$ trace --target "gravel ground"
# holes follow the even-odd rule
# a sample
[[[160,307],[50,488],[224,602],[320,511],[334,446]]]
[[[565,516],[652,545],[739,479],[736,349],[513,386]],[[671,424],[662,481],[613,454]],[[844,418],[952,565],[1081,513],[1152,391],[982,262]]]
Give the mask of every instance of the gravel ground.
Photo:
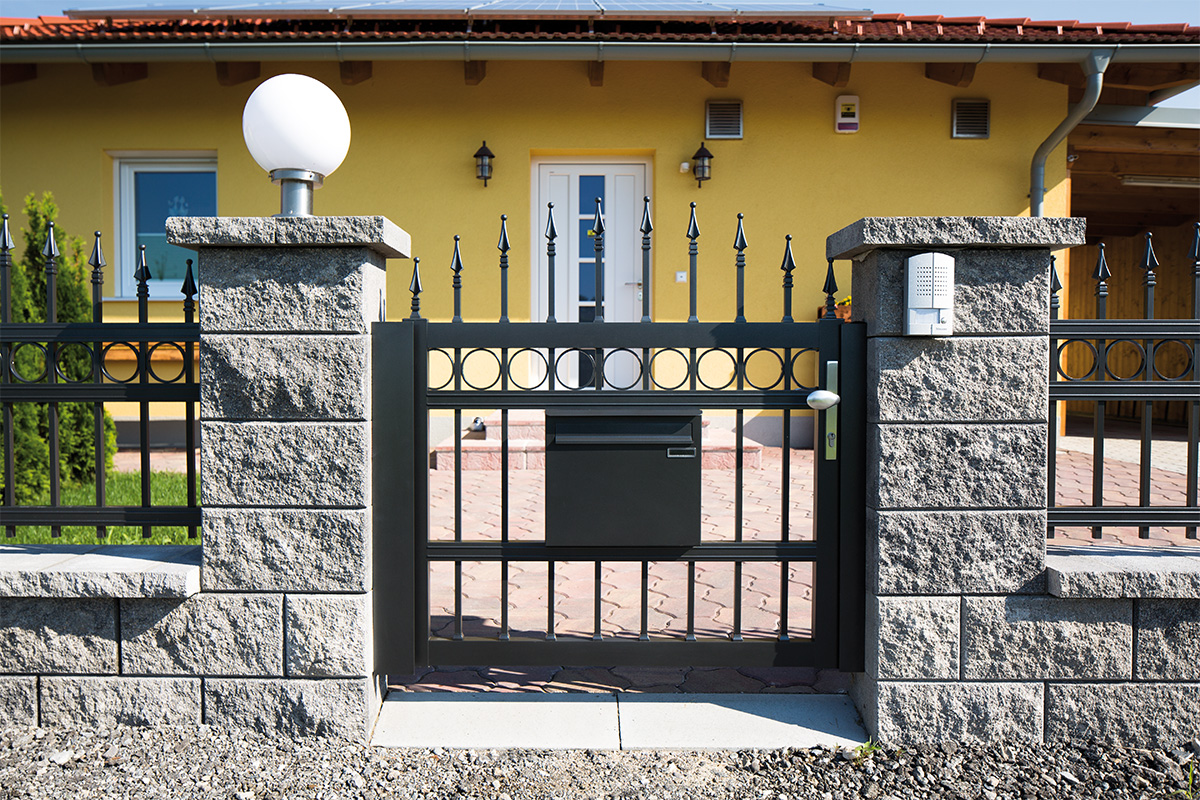
[[[1188,776],[1200,754],[1200,740],[1166,751],[1090,746],[953,746],[832,752],[822,749],[725,752],[464,751],[379,749],[320,739],[271,739],[243,729],[118,727],[112,730],[11,728],[0,732],[0,798],[191,798],[247,800],[395,798],[406,800],[549,800],[698,800],[702,798],[745,798],[749,800],[883,800],[887,798],[1105,798],[1200,798],[1200,774],[1190,786]]]

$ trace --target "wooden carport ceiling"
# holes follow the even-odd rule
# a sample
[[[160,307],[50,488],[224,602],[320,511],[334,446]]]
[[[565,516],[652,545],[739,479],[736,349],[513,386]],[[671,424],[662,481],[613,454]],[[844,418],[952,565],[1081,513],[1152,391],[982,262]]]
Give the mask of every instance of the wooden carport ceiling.
[[[1084,124],[1075,129],[1068,138],[1068,168],[1071,181],[1071,214],[1088,218],[1088,238],[1135,235],[1150,227],[1174,226],[1200,219],[1200,186],[1162,187],[1127,186],[1122,183],[1122,176],[1142,176],[1200,181],[1200,130],[1183,128],[1161,128]]]

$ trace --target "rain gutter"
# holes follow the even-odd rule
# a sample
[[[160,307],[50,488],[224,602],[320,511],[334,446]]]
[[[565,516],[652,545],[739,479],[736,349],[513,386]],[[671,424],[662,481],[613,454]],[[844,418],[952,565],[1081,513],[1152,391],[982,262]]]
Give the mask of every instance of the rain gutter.
[[[264,61],[451,61],[478,60],[547,61],[726,61],[731,57],[731,42],[530,42],[462,40],[427,42],[175,42],[23,44],[8,40],[0,50],[0,63]],[[1095,45],[969,44],[828,43],[772,43],[738,42],[736,52],[738,62],[907,62],[962,63],[1079,63],[1095,51]],[[1113,63],[1160,63],[1190,61],[1196,56],[1194,44],[1120,44],[1105,49]]]
[[[1086,60],[1081,64],[1086,78],[1084,94],[1079,103],[1072,107],[1066,117],[1035,151],[1030,170],[1030,209],[1032,217],[1044,217],[1045,167],[1048,156],[1097,105],[1103,86],[1104,73],[1113,57],[1113,52],[1108,50],[1094,50],[1088,54]]]

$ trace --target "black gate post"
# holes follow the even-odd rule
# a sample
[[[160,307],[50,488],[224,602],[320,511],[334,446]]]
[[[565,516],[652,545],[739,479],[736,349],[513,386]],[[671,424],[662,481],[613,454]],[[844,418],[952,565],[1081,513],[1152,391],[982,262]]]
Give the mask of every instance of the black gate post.
[[[373,410],[373,450],[374,490],[372,499],[374,667],[377,674],[410,674],[415,672],[417,643],[428,636],[419,636],[418,608],[423,590],[417,586],[416,554],[418,517],[427,514],[427,491],[424,501],[418,498],[417,457],[428,450],[418,447],[417,398],[424,395],[425,384],[417,382],[417,327],[424,328],[424,321],[407,320],[401,323],[375,323],[372,328]]]
[[[866,324],[859,322],[841,324],[840,402],[839,459],[840,469],[839,562],[839,622],[837,664],[841,671],[860,672],[864,669],[865,652],[865,507],[865,486],[866,464],[865,447],[866,393]]]
[[[818,557],[813,569],[813,637],[820,647],[819,662],[832,666],[836,663],[839,621],[839,562],[838,519],[841,508],[839,467],[840,447],[837,421],[830,422],[835,408],[841,417],[839,405],[824,411],[814,411],[813,442],[814,475],[813,528]],[[818,364],[818,387],[838,394],[842,393],[839,375],[842,320],[825,317],[818,322],[819,359]],[[835,449],[832,454],[826,450],[832,434]],[[829,382],[833,376],[837,383]]]

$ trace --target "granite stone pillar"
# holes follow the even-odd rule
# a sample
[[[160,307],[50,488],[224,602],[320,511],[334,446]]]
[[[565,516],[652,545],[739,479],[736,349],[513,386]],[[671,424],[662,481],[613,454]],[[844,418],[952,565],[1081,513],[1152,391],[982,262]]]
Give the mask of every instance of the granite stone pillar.
[[[1050,250],[1083,243],[1085,220],[1012,218],[866,218],[828,237],[827,256],[852,260],[853,317],[867,322],[867,567],[866,672],[855,676],[852,694],[873,737],[889,742],[910,743],[946,740],[1042,740],[1046,681],[1062,671],[1103,679],[1129,677],[1131,605],[1109,603],[1071,604],[1045,595]],[[908,255],[934,250],[955,257],[954,335],[939,338],[902,336],[904,262]]]
[[[383,217],[175,218],[168,220],[168,241],[199,253],[203,539],[202,594],[170,607],[137,606],[144,619],[124,647],[125,657],[139,659],[138,669],[156,674],[183,673],[203,676],[204,722],[245,725],[263,730],[367,738],[381,699],[371,653],[371,349],[370,324],[385,318],[385,259],[408,257],[409,236]],[[167,664],[176,650],[190,654],[187,664]],[[172,648],[170,640],[190,638],[186,647]]]

